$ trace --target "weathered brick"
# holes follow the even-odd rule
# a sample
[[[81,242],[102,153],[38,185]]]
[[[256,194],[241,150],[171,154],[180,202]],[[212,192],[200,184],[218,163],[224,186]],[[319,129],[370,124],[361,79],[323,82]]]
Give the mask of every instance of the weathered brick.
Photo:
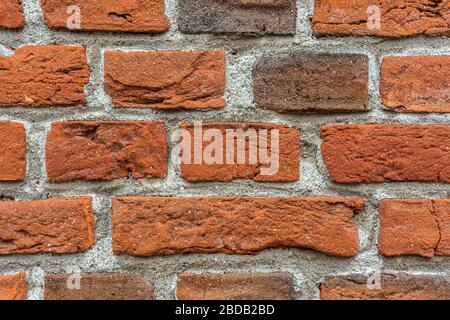
[[[406,112],[450,112],[450,56],[411,56],[407,57],[399,56],[390,56],[383,59],[381,70],[380,90],[384,106],[395,111]]]
[[[11,29],[16,29],[24,27],[24,21],[22,5],[22,0],[0,0],[0,28]]]
[[[184,124],[180,127],[188,134],[189,140],[182,139],[181,148],[192,152],[184,154],[190,163],[181,162],[181,174],[183,178],[191,182],[206,181],[230,181],[240,179],[251,179],[255,181],[275,181],[282,182],[295,181],[299,179],[300,154],[300,134],[299,130],[280,125],[270,124],[246,123],[203,123],[201,127],[190,124]],[[212,159],[205,157],[199,158],[201,164],[196,164],[196,145],[200,145],[203,140],[201,155],[209,156],[214,148],[214,155],[221,154],[222,160],[219,156]],[[233,141],[233,145],[227,146],[227,141]],[[214,134],[213,138],[207,136],[209,132]],[[239,135],[238,139],[233,139],[233,134]],[[217,161],[217,164],[212,163],[212,160]],[[215,147],[209,149],[208,145]],[[199,136],[194,132],[200,132]],[[239,160],[239,154],[243,156]],[[264,159],[269,156],[270,160]],[[208,130],[219,130],[214,132]]]
[[[426,257],[431,257],[435,255],[442,256],[450,256],[450,200],[446,199],[389,199],[381,202],[380,207],[380,230],[378,243],[380,253],[386,256],[413,255],[418,255]]]
[[[261,59],[256,65],[253,71],[253,86],[255,103],[259,107],[281,111],[316,112],[368,111],[368,59],[366,55],[352,54],[338,54],[297,52],[286,56],[269,56]]]
[[[47,174],[50,181],[57,182],[76,180],[111,180],[131,176],[138,179],[149,177],[164,178],[167,173],[168,146],[167,146],[165,125],[161,122],[143,121],[128,122],[124,121],[88,121],[86,122],[63,122],[53,123],[47,139],[46,150],[46,160]]]
[[[90,73],[86,60],[85,49],[80,46],[25,46],[15,50],[13,57],[0,56],[0,107],[12,107],[16,106],[29,107],[72,106],[84,104],[85,100],[83,88],[88,82]]]
[[[225,106],[224,92],[226,79],[225,72],[225,51],[200,51],[184,52],[180,51],[162,52],[131,52],[109,51],[105,53],[105,81],[106,89],[115,106],[129,108],[188,109],[221,108]]]
[[[181,32],[190,33],[214,33],[218,34],[229,33],[254,34],[262,35],[267,34],[276,34],[281,35],[294,34],[296,26],[296,7],[295,0],[179,0],[178,5],[178,25]]]
[[[375,36],[395,38],[410,36],[425,35],[431,36],[450,35],[450,0],[431,1],[425,0],[316,0],[312,27],[316,35],[321,36],[327,35],[350,36]],[[377,25],[377,20],[381,23]]]
[[[21,181],[25,179],[26,171],[26,135],[24,126],[22,124],[11,122],[0,122],[0,181]]]
[[[279,273],[265,274],[261,273],[247,274],[226,274],[222,275],[218,274],[197,274],[183,273],[178,275],[177,290],[177,298],[181,300],[289,300],[292,298],[293,286],[293,280],[291,274]]]
[[[331,255],[349,257],[356,255],[358,251],[359,241],[353,216],[355,212],[361,210],[364,205],[364,199],[324,198],[248,198],[242,197],[178,198],[156,197],[122,197],[113,199],[113,250],[115,254],[126,254],[140,256],[165,255],[184,253],[216,253],[239,254],[255,254],[266,248],[289,247],[312,249]]]
[[[45,276],[45,300],[154,300],[154,291],[153,286],[148,283],[145,279],[139,276],[124,274],[105,274],[57,275],[51,274]]]
[[[450,126],[440,125],[333,125],[322,128],[321,132],[323,140],[322,147],[323,160],[333,181],[341,183],[362,183],[391,181],[450,182]]]
[[[51,253],[55,254],[74,253],[86,251],[94,244],[94,232],[95,224],[90,197],[82,198],[54,198],[46,200],[28,201],[12,201],[0,202],[0,255],[13,254]]]
[[[26,300],[28,294],[26,278],[26,273],[22,272],[12,275],[0,275],[0,300]]]
[[[450,286],[447,279],[441,276],[423,275],[418,276],[403,274],[380,274],[380,279],[379,288],[374,287],[373,280],[361,275],[334,277],[328,277],[325,282],[320,287],[321,300],[446,300],[450,299]]]
[[[42,0],[41,4],[47,26],[53,29],[62,29],[90,31],[109,31],[132,32],[163,32],[169,29],[169,23],[164,13],[164,0],[105,0],[101,1],[95,0],[79,0],[75,2],[68,0]],[[71,6],[78,5],[79,11]]]

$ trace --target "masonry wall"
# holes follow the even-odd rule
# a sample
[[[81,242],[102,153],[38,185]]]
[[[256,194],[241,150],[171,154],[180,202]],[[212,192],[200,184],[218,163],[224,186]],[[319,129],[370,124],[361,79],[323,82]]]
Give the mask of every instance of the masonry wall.
[[[104,2],[103,7],[82,0],[81,30],[67,30],[67,2],[52,0],[17,1],[1,0],[0,5],[0,237],[0,298],[33,299],[118,298],[153,299],[250,298],[288,299],[395,298],[449,298],[450,212],[449,192],[450,172],[450,2],[415,1],[404,7],[396,0],[393,9],[384,1],[362,1],[352,8],[349,1],[317,1],[314,16],[314,1],[207,1],[169,0]],[[261,176],[259,165],[211,167],[177,165],[172,156],[177,144],[175,132],[181,127],[189,129],[195,121],[219,130],[230,128],[278,128],[281,132],[281,172],[269,180]],[[381,29],[367,29],[365,8],[377,4],[381,10]],[[81,274],[81,291],[67,287]],[[367,286],[367,278],[379,278],[382,287]]]

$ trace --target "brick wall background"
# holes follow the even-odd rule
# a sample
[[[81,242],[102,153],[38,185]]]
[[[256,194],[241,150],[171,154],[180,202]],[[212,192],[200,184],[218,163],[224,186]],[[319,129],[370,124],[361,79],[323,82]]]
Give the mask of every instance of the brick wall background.
[[[418,23],[411,31],[392,26],[382,31],[393,37],[429,33],[438,35],[393,39],[369,37],[316,37],[311,28],[314,4],[312,0],[298,0],[295,33],[268,13],[267,19],[276,19],[263,27],[258,23],[235,27],[261,32],[280,33],[282,29],[290,35],[189,34],[178,31],[199,28],[206,24],[179,12],[189,1],[165,0],[165,12],[171,28],[165,33],[74,32],[47,28],[38,0],[23,0],[25,27],[20,30],[0,29],[0,53],[10,57],[11,48],[52,45],[85,46],[88,72],[81,56],[67,58],[63,48],[50,52],[41,70],[56,71],[60,62],[64,71],[59,77],[47,76],[47,86],[32,88],[43,93],[28,98],[16,81],[27,69],[19,69],[9,78],[0,79],[0,103],[9,106],[0,108],[0,121],[22,123],[26,134],[26,179],[22,182],[0,182],[0,255],[0,274],[26,273],[29,299],[37,299],[47,298],[73,298],[76,293],[66,290],[64,274],[74,272],[123,274],[86,277],[85,298],[120,290],[124,297],[175,299],[177,280],[179,298],[200,298],[192,287],[206,283],[220,288],[211,297],[254,297],[271,290],[272,298],[319,299],[321,284],[330,277],[323,289],[323,297],[418,297],[441,298],[449,296],[448,271],[450,267],[448,244],[450,205],[444,199],[449,198],[450,164],[450,115],[443,113],[417,113],[395,112],[384,108],[379,88],[382,62],[385,56],[448,56],[422,62],[425,66],[404,76],[409,80],[419,74],[426,78],[414,83],[426,100],[414,105],[414,97],[404,97],[408,87],[394,81],[400,77],[392,70],[409,61],[387,60],[385,68],[392,74],[382,81],[387,107],[403,111],[449,111],[449,25],[448,1],[436,5],[448,6],[441,12],[443,19],[429,24]],[[184,122],[224,123],[228,122],[277,124],[301,130],[300,180],[287,178],[274,182],[261,182],[256,179],[221,182],[189,182],[181,177],[180,168],[169,158],[165,174],[165,161],[152,154],[145,155],[146,159],[163,167],[147,172],[130,169],[126,151],[119,160],[106,154],[100,162],[88,164],[97,170],[83,172],[69,169],[88,160],[81,156],[65,169],[64,154],[77,152],[76,139],[71,141],[70,130],[89,135],[84,125],[75,125],[71,130],[56,121],[112,121],[159,121],[165,125],[169,152],[175,147],[170,135]],[[132,226],[139,223],[139,214],[152,218],[153,211],[138,209],[145,204],[138,199],[133,216],[126,208],[133,199],[112,199],[126,196],[173,197],[252,197],[275,198],[334,197],[315,204],[300,199],[295,208],[313,207],[324,215],[319,224],[306,221],[306,227],[295,222],[295,214],[283,222],[288,234],[298,232],[306,237],[294,241],[285,234],[252,235],[237,215],[224,221],[242,232],[238,245],[248,240],[250,252],[272,246],[265,237],[276,238],[275,247],[253,255],[242,255],[232,246],[218,253],[196,248],[199,253],[141,257],[113,254],[112,227],[112,208],[115,200],[117,218]],[[120,104],[134,94],[134,102],[161,103],[161,97],[150,97],[123,85],[128,71],[107,70],[105,52],[116,50],[131,52],[225,50],[226,80],[224,95],[226,107],[222,109],[220,72],[214,76],[206,104],[211,109],[170,111],[146,108],[113,108],[112,95]],[[319,73],[314,79],[321,97],[309,106],[310,113],[282,113],[277,111],[306,105],[304,100],[275,86],[285,75],[300,76],[289,68],[299,52],[313,53],[310,63],[316,70],[330,59],[347,78],[334,80],[340,85],[340,95],[324,86]],[[0,130],[1,143],[11,152],[0,158],[13,171],[4,173],[3,180],[20,180],[23,176],[23,129],[15,124]],[[144,238],[142,250],[132,251],[127,238],[140,236],[140,229],[117,228],[119,236],[114,241],[114,252],[159,253],[155,238]],[[4,296],[24,298],[23,274],[0,278]],[[165,146],[165,138],[156,125],[148,132],[142,122],[137,128],[117,129],[117,135],[138,131],[144,140],[151,136],[158,140],[155,147]],[[367,291],[365,278],[377,270],[390,275],[382,276],[383,291]],[[102,165],[116,161],[119,168],[108,177],[112,181],[95,181],[102,173]],[[181,231],[179,241],[172,239],[175,252],[192,250],[198,243],[187,244]],[[92,214],[88,199],[29,203],[19,202],[57,197],[76,198],[92,196]],[[378,242],[380,202],[391,199],[422,199],[418,201],[382,202],[384,231]],[[213,275],[196,280],[188,273],[238,273],[255,275],[217,277]],[[229,210],[241,214],[253,206],[241,200],[231,203]],[[52,165],[46,167],[46,139],[51,130],[55,148],[47,146],[47,156],[53,151]],[[399,125],[403,127],[333,127],[337,124],[366,124]],[[205,61],[201,79],[217,71],[216,62]],[[34,49],[23,49],[18,64],[40,54]],[[141,230],[156,230],[150,235],[157,236],[159,226],[147,219]],[[168,26],[164,19],[153,25],[146,25],[147,30],[164,30]],[[71,80],[54,95],[52,90],[68,73]],[[154,175],[158,179],[127,179],[128,171],[135,175]],[[125,57],[117,57],[115,68],[127,68]],[[189,201],[179,200],[181,213],[190,211]],[[191,206],[215,207],[207,201],[191,201]],[[161,77],[171,75],[169,63],[166,69],[153,71]],[[352,156],[353,162],[339,159],[339,149]],[[291,204],[278,202],[264,205],[289,209]],[[233,27],[233,22],[213,26],[220,31]],[[159,212],[183,223],[183,215]],[[0,58],[0,69],[11,66],[11,60]],[[287,65],[280,74],[270,74],[270,69]],[[261,58],[268,59],[255,70],[255,83],[251,74]],[[279,246],[302,246],[320,251],[286,248]],[[68,209],[74,215],[69,222],[63,218]],[[208,221],[196,221],[200,225],[208,232]],[[58,228],[63,228],[62,237],[51,235]],[[322,222],[330,218],[334,217],[327,230]],[[201,239],[213,247],[217,239]],[[328,24],[319,22],[321,32],[326,32]],[[147,199],[150,207],[163,200]],[[53,255],[40,253],[46,251],[71,254]],[[57,28],[61,23],[56,15],[52,22]],[[92,230],[91,214],[96,218],[96,227]],[[84,102],[84,107],[62,107]],[[408,140],[407,147],[391,150]],[[317,53],[340,54],[330,58]],[[360,141],[356,150],[349,141]],[[30,104],[39,104],[45,107],[29,108]],[[195,83],[187,89],[194,90],[200,86]],[[173,98],[172,92],[165,92],[167,99]],[[253,86],[262,92],[254,95]],[[367,77],[368,93],[363,85]],[[423,289],[418,293],[414,290],[418,285]],[[224,230],[218,226],[215,235]],[[107,95],[108,82],[112,87]]]

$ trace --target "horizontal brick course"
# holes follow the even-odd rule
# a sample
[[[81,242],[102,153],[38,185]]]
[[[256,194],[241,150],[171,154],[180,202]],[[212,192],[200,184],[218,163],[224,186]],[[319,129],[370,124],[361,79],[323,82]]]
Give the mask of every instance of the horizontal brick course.
[[[357,254],[359,246],[358,236],[353,216],[356,211],[363,210],[364,199],[326,198],[215,198],[122,197],[113,199],[113,253],[141,256],[166,255],[184,253],[208,253],[255,254],[264,249],[270,248],[289,247],[311,249],[337,256],[350,257]]]
[[[50,181],[57,182],[76,180],[111,180],[130,176],[134,178],[145,178],[149,177],[164,178],[167,174],[168,149],[165,126],[163,122],[141,121],[90,121],[88,122],[65,122],[53,123],[47,139],[46,150],[46,161],[47,173]]]
[[[216,274],[197,274],[183,273],[178,275],[177,288],[177,298],[181,300],[288,300],[292,298],[293,286],[293,279],[291,275],[282,273],[262,274],[264,273],[246,274],[226,274],[222,275]]]
[[[393,181],[449,182],[450,182],[450,126],[440,125],[383,125],[333,125],[322,128],[321,133],[323,139],[322,146],[322,154],[324,162],[333,181],[341,183],[363,183]]]
[[[86,59],[85,49],[80,46],[26,46],[16,49],[12,57],[0,56],[0,107],[46,107],[83,105],[85,103],[84,86],[88,83],[90,74]]]
[[[393,56],[383,57],[381,71],[380,90],[384,106],[395,111],[404,112],[417,112],[421,113],[438,112],[450,112],[450,56],[413,56],[405,57],[401,56],[395,57]]]
[[[50,274],[45,276],[45,293],[44,291],[45,300],[154,300],[154,288],[143,278],[139,276],[124,274],[80,274],[62,275]]]
[[[111,96],[113,104],[118,107],[131,108],[178,109],[197,109],[220,108],[225,107],[224,91],[225,87],[225,56],[224,51],[195,51],[189,52],[177,51],[155,52],[134,52],[106,51],[104,59],[105,67],[105,85],[107,93]]]
[[[318,112],[341,112],[368,111],[368,56],[357,54],[340,54],[297,52],[286,56],[267,56],[259,60],[253,70],[253,88],[255,102],[257,106],[282,112],[288,111],[309,113]]]
[[[188,133],[186,141],[182,139],[180,146],[190,151],[190,158],[187,152],[182,155],[189,160],[189,164],[182,161],[181,168],[181,176],[185,179],[192,182],[207,181],[220,181],[224,182],[241,179],[248,179],[256,181],[289,182],[299,180],[300,144],[300,130],[279,125],[256,123],[203,123],[201,127],[195,128],[194,124],[184,124],[180,127]],[[197,140],[204,141],[200,155],[209,156],[208,146],[214,147],[217,151],[222,153],[222,159],[217,158],[211,159],[203,157],[200,165],[195,163],[196,153],[195,148]],[[206,136],[208,130],[218,130],[216,135],[222,139],[222,143],[211,139]],[[241,135],[240,138],[234,139],[233,148],[227,146],[227,133],[230,141],[232,136],[226,131]],[[195,130],[201,130],[201,138],[196,138]],[[232,161],[227,162],[227,157],[229,153],[233,154]],[[218,161],[218,164],[207,164],[211,160]],[[240,161],[239,154],[246,155]],[[263,158],[267,156],[270,162]],[[257,158],[251,160],[251,156]],[[239,165],[239,161],[244,162]],[[254,164],[250,162],[258,162]]]
[[[169,23],[164,13],[164,0],[106,0],[102,1],[92,0],[79,0],[75,2],[68,0],[42,0],[41,4],[47,26],[53,29],[66,29],[74,31],[109,31],[132,32],[163,32],[169,29]],[[78,6],[78,10],[74,6]]]
[[[196,0],[180,0],[178,3],[178,25],[181,32],[190,33],[210,33],[221,34],[225,33],[246,34],[255,34],[259,35],[270,34],[286,35],[295,33],[296,19],[296,7],[295,0],[228,0],[224,1]]]
[[[331,35],[346,36],[375,36],[395,38],[424,35],[431,36],[435,36],[450,35],[450,19],[449,0],[438,1],[416,0],[409,1],[403,0],[315,0],[315,5],[314,16],[312,20],[312,28],[315,34],[319,36]]]
[[[76,253],[86,251],[95,244],[94,235],[95,221],[92,209],[92,201],[90,197],[82,198],[54,198],[46,200],[22,201],[10,201],[0,202],[0,255],[13,254],[24,254],[47,253],[57,254]]]
[[[374,283],[375,279],[375,274],[368,278],[360,275],[354,276],[346,276],[328,277],[320,288],[321,300],[448,300],[450,297],[450,286],[447,279],[441,276],[421,275],[416,276],[404,274],[381,274],[379,277],[380,283]]]
[[[442,256],[450,256],[450,200],[446,199],[391,199],[380,202],[380,230],[378,243],[380,253],[386,256],[413,255],[418,255],[426,257],[431,257],[435,255]]]

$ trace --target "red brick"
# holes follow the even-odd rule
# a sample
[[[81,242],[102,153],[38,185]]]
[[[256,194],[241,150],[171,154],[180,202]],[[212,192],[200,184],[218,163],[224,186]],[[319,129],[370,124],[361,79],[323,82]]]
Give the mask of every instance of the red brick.
[[[0,0],[0,28],[12,29],[16,29],[24,27],[24,21],[22,5],[22,0]]]
[[[446,199],[391,199],[382,201],[380,205],[380,230],[378,243],[380,253],[386,256],[413,255],[418,255],[426,257],[431,257],[435,255],[442,256],[450,256],[450,200]]]
[[[323,112],[355,112],[368,111],[368,56],[357,54],[335,54],[311,52],[295,52],[288,55],[276,56],[267,56],[258,61],[253,70],[253,87],[255,104],[259,107],[284,112],[318,113]]]
[[[293,280],[290,274],[279,273],[265,274],[261,273],[247,274],[226,274],[222,275],[218,274],[197,274],[183,273],[178,275],[177,290],[177,298],[180,300],[289,300],[292,298],[293,286]]]
[[[326,279],[325,283],[320,286],[321,300],[446,300],[450,299],[450,287],[447,279],[441,276],[423,275],[418,276],[403,274],[394,275],[388,274],[380,274],[380,288],[369,287],[367,283],[372,284],[373,280],[361,275],[353,276],[331,277]]]
[[[190,163],[181,163],[181,174],[183,178],[191,182],[206,181],[230,181],[240,179],[250,179],[256,181],[273,181],[284,182],[295,181],[299,179],[300,154],[300,134],[299,130],[280,125],[256,123],[204,123],[195,130],[205,135],[206,130],[219,130],[223,143],[217,143],[206,138],[203,144],[202,151],[208,151],[208,145],[216,145],[218,152],[222,152],[223,158],[218,160],[219,164],[208,164],[209,159],[201,159],[203,164],[195,164],[195,145],[197,140],[203,141],[202,137],[196,138],[193,124],[184,124],[180,127],[188,133],[191,141],[181,141],[181,147],[191,150]],[[227,136],[227,130],[231,130],[235,133],[239,133],[242,138],[234,140],[233,148],[228,150],[226,146]],[[263,158],[266,154],[273,157],[271,164],[260,160],[262,154]],[[244,164],[238,164],[238,155],[237,154],[245,151]],[[279,144],[273,139],[275,148],[272,150],[272,137],[278,136]],[[246,140],[244,133],[248,133],[248,137],[252,137],[252,131],[255,135],[251,141]],[[233,159],[227,163],[227,153],[233,153]],[[238,147],[240,140],[244,145],[244,149]],[[260,154],[259,147],[263,150]],[[266,169],[261,172],[261,168]]]
[[[0,181],[21,181],[25,179],[26,171],[26,135],[24,126],[22,124],[11,122],[0,122]]]
[[[13,107],[17,106],[28,107],[73,106],[84,104],[85,100],[83,88],[88,82],[90,73],[86,60],[85,49],[80,46],[26,46],[15,50],[13,57],[0,56],[0,107]]]
[[[101,1],[95,0],[79,0],[75,2],[68,0],[42,0],[41,4],[46,23],[51,29],[65,29],[89,31],[109,31],[132,32],[163,32],[169,29],[169,23],[164,13],[164,0],[105,0]],[[77,5],[80,9],[80,26],[73,25],[75,11],[67,9],[73,5]]]
[[[0,202],[0,255],[13,254],[51,253],[55,254],[74,253],[86,251],[93,246],[95,222],[92,210],[92,201],[90,197],[82,198],[54,198],[46,200],[28,201],[14,201]]]
[[[224,94],[226,77],[225,72],[225,51],[200,51],[184,52],[180,51],[158,52],[130,52],[110,51],[105,53],[104,61],[105,65],[105,84],[107,93],[111,96],[114,106],[129,108],[181,109],[223,108],[225,104]]]
[[[450,0],[433,1],[423,0],[316,0],[312,26],[314,33],[318,36],[330,35],[347,36],[376,36],[394,38],[423,35],[434,36],[450,35]],[[370,6],[377,6],[380,10],[380,28],[369,27],[368,23],[373,21],[373,11],[368,10]]]
[[[316,250],[331,255],[349,257],[357,255],[359,244],[358,236],[353,216],[355,212],[361,210],[364,205],[364,199],[326,198],[250,198],[234,197],[222,198],[218,197],[196,198],[136,197],[113,198],[113,250],[115,254],[126,254],[140,256],[164,255],[186,253],[216,253],[239,254],[255,254],[264,249],[290,247]]]
[[[148,283],[145,279],[139,276],[122,274],[83,274],[79,275],[75,274],[57,275],[52,274],[45,277],[45,300],[154,300],[154,291],[153,286]]]
[[[28,293],[27,288],[26,273],[22,272],[23,273],[19,273],[12,275],[0,275],[0,300],[26,300]]]
[[[450,56],[433,56],[397,57],[392,56],[384,58],[382,63],[380,89],[383,103],[386,107],[395,111],[406,112],[450,112]]]
[[[360,183],[394,181],[446,182],[450,182],[450,126],[437,125],[333,125],[322,128],[322,153],[324,162],[333,181],[341,183]]]
[[[47,174],[51,182],[58,182],[76,180],[109,180],[131,176],[137,179],[151,177],[162,178],[166,176],[168,151],[165,126],[163,122],[142,121],[128,122],[88,121],[86,122],[63,122],[53,123],[47,139],[46,150],[46,160]]]

